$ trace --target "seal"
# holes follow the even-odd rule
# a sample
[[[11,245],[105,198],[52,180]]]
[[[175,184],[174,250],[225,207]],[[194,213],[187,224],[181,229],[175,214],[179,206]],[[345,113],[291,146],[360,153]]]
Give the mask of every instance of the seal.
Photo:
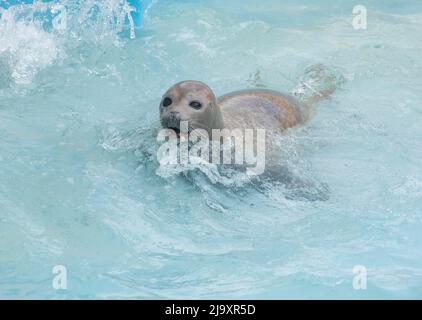
[[[199,81],[184,81],[174,85],[164,94],[160,104],[160,119],[162,127],[180,131],[180,121],[189,121],[189,132],[198,129],[205,129],[210,134],[213,129],[256,129],[260,128],[270,131],[282,131],[304,123],[311,118],[313,104],[328,94],[328,92],[315,96],[304,102],[290,95],[271,90],[259,89],[243,90],[229,93],[217,98],[209,86]]]
[[[250,129],[256,130],[264,129],[267,137],[264,148],[267,156],[264,156],[265,168],[262,172],[266,178],[283,182],[291,189],[295,191],[295,196],[301,193],[300,197],[310,200],[322,200],[327,199],[325,187],[319,187],[316,183],[299,178],[283,165],[280,159],[276,144],[268,143],[278,133],[282,133],[288,129],[306,123],[311,117],[313,113],[313,104],[325,98],[335,90],[334,86],[322,91],[316,92],[306,100],[302,101],[293,96],[276,91],[263,89],[254,89],[237,91],[229,93],[217,98],[209,86],[202,82],[189,80],[178,83],[171,87],[163,96],[160,103],[160,121],[163,128],[174,130],[179,136],[181,131],[181,123],[188,123],[188,133],[201,129],[208,132],[208,136],[213,138],[213,129],[245,130]],[[247,146],[245,140],[245,151]]]

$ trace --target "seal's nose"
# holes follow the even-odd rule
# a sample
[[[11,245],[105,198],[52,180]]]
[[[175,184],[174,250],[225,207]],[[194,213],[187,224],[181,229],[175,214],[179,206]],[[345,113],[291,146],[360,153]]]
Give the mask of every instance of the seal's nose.
[[[162,119],[162,122],[165,127],[172,128],[179,128],[181,119],[180,113],[177,111],[168,111],[164,116]]]
[[[179,120],[180,118],[180,113],[177,111],[170,111],[169,114],[169,118],[171,118],[173,120]]]

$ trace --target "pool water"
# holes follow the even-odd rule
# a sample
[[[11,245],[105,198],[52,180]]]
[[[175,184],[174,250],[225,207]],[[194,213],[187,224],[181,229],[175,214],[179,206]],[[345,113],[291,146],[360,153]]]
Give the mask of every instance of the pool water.
[[[368,29],[356,30],[353,25],[355,1],[208,0],[182,1],[158,0],[142,4],[142,20],[132,31],[123,1],[63,1],[9,5],[0,0],[0,141],[0,298],[94,299],[113,298],[163,299],[168,298],[342,298],[365,299],[422,297],[422,37],[422,3],[418,1],[365,1]],[[318,104],[314,118],[304,127],[290,130],[283,139],[286,163],[299,175],[328,186],[329,197],[322,201],[290,198],[283,184],[266,184],[258,188],[241,174],[226,178],[212,168],[183,167],[171,171],[160,168],[154,156],[155,141],[154,128],[159,128],[158,107],[162,94],[173,84],[186,78],[206,81],[218,95],[241,88],[262,87],[294,93],[313,65],[332,70],[342,80],[332,98]],[[67,289],[53,287],[53,267],[61,264],[67,271]],[[366,288],[355,288],[356,265],[366,269]],[[66,11],[66,23],[55,20],[48,6],[56,4]]]

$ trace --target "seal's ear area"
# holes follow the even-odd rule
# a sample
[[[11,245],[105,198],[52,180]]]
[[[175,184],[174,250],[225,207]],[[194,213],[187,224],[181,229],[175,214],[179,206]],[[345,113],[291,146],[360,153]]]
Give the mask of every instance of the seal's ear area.
[[[211,88],[210,89],[207,85],[206,87],[206,91],[205,96],[207,100],[212,102],[212,103],[216,105],[217,104],[217,100],[215,95]]]

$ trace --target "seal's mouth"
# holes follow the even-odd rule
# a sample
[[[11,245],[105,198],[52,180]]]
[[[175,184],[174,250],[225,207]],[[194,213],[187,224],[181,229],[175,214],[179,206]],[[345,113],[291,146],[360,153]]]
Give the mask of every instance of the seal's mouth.
[[[161,123],[163,128],[170,129],[174,131],[179,137],[180,133],[180,125],[181,120],[178,114],[172,112],[162,117],[161,118]]]
[[[172,130],[173,131],[177,134],[178,137],[180,137],[180,121],[175,121],[172,119],[171,118],[169,122],[169,119],[163,119],[161,122],[163,128]]]
[[[162,118],[161,123],[161,124],[163,128],[172,130],[176,133],[178,137],[180,137],[181,131],[180,126],[181,128],[181,122],[182,120],[174,118],[175,117],[170,117],[166,118]],[[187,133],[189,134],[191,130],[189,129],[191,128],[187,128]]]
[[[180,129],[177,127],[167,127],[167,129],[173,130],[179,137],[180,135]]]

